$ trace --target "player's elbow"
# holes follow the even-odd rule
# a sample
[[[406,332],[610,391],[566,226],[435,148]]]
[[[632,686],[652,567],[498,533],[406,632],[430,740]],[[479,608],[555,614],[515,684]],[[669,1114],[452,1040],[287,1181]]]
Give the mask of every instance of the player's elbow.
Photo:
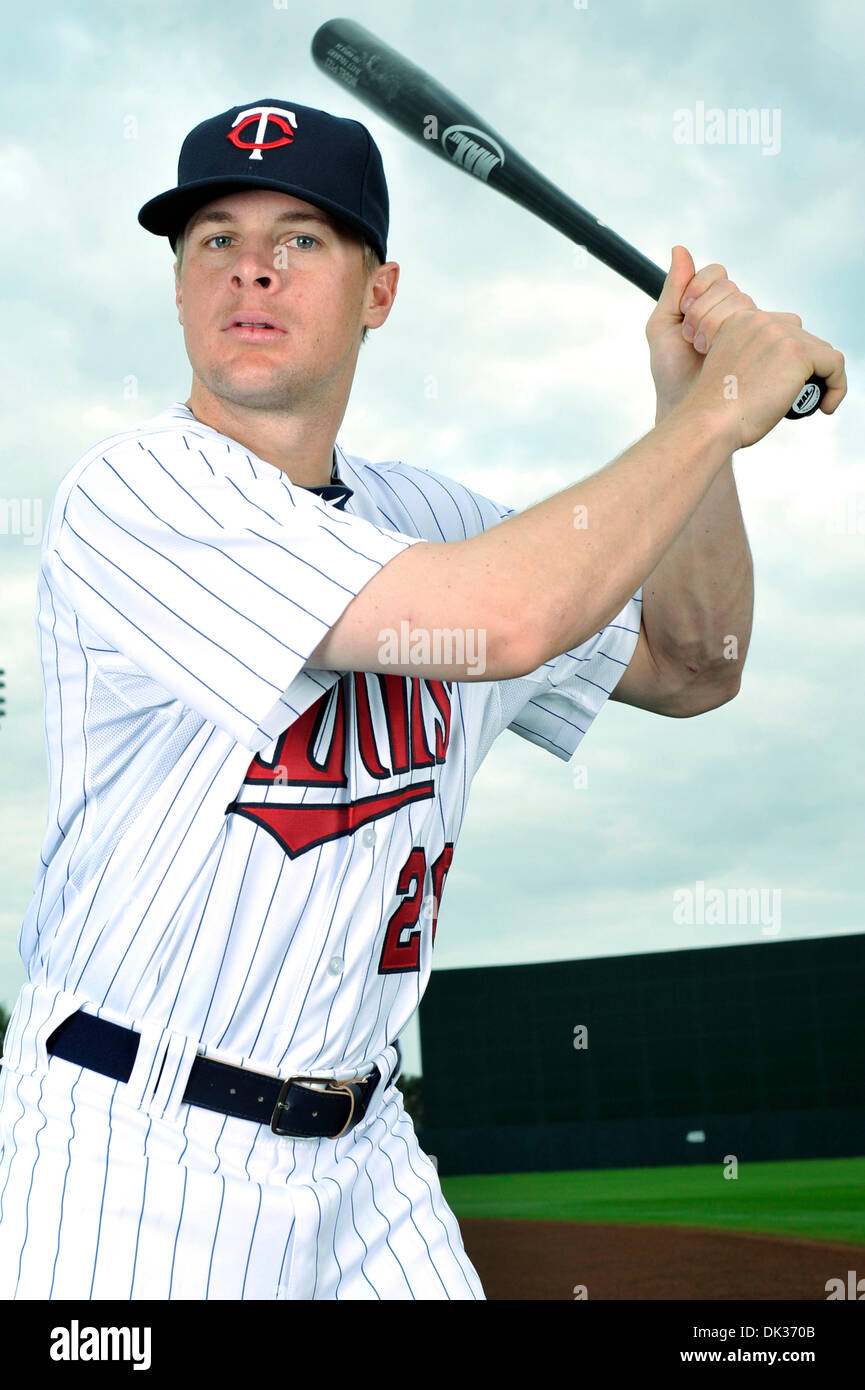
[[[506,622],[500,622],[500,636],[492,641],[492,657],[488,666],[488,680],[503,680],[521,678],[531,673],[543,664],[543,658],[539,657],[533,643],[526,640],[524,632],[513,632]]]
[[[679,692],[678,698],[671,701],[669,707],[659,711],[672,717],[688,718],[709,712],[730,702],[739,693],[741,686],[741,676],[737,673],[720,679],[696,682],[688,688]]]

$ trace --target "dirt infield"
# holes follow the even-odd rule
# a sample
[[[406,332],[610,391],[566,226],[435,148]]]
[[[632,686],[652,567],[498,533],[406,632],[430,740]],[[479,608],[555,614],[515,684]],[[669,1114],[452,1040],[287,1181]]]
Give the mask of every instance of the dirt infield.
[[[849,1269],[865,1277],[865,1246],[804,1241],[766,1235],[724,1233],[692,1228],[565,1222],[462,1219],[460,1225],[467,1252],[476,1267],[488,1300],[573,1300],[575,1286],[584,1285],[589,1300],[827,1300],[826,1281],[838,1277],[846,1283]]]

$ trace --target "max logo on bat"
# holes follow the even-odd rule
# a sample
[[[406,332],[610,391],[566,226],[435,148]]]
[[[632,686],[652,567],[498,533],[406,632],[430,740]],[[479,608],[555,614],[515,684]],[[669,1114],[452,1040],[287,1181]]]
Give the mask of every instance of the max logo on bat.
[[[465,125],[455,124],[442,131],[440,143],[443,151],[452,161],[483,181],[487,181],[494,169],[503,165],[505,161],[504,150],[494,138],[482,130]]]

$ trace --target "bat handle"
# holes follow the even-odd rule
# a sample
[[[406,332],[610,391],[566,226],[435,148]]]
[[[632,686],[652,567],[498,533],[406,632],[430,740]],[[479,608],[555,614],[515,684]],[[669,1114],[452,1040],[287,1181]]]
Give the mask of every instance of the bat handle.
[[[826,391],[826,383],[824,379],[814,373],[802,388],[790,409],[786,414],[785,418],[792,419],[806,418],[816,412]]]

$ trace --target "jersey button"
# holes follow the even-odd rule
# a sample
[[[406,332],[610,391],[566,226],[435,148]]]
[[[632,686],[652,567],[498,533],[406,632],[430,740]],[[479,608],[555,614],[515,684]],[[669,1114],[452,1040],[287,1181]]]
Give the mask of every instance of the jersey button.
[[[329,962],[328,969],[331,974],[337,975],[343,972],[344,966],[344,959],[338,956],[334,956]]]

